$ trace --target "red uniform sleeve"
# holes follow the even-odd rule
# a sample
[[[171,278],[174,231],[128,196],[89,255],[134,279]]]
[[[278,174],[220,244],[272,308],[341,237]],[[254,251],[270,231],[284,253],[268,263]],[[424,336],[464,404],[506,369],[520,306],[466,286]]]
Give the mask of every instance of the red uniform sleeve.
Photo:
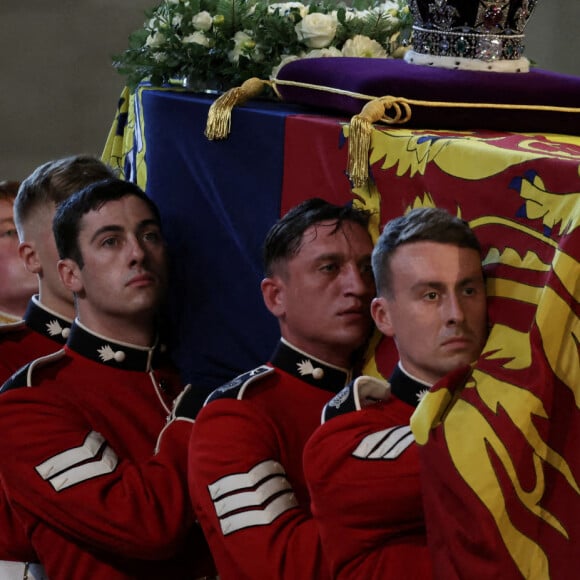
[[[167,428],[162,438],[159,452],[140,465],[120,457],[108,441],[53,392],[50,397],[43,396],[40,390],[24,388],[2,394],[0,418],[4,433],[0,439],[1,473],[10,505],[30,530],[34,530],[33,546],[42,562],[44,553],[54,552],[54,546],[42,544],[42,538],[51,535],[38,532],[44,525],[72,543],[132,558],[159,559],[172,555],[179,547],[193,520],[187,489],[185,469],[191,422],[177,420]]]
[[[24,562],[29,561],[36,562],[38,559],[32,547],[28,538],[25,534],[23,525],[18,519],[10,507],[3,488],[0,491],[0,560],[20,561]]]
[[[189,456],[189,485],[196,512],[213,554],[221,580],[323,578],[328,578],[327,564],[323,559],[318,531],[308,510],[299,506],[295,496],[284,451],[293,442],[281,441],[275,425],[267,416],[247,401],[225,399],[212,402],[202,409],[194,425]]]
[[[427,548],[420,486],[417,447],[408,426],[391,420],[384,412],[384,405],[380,403],[364,410],[349,413],[332,419],[318,428],[306,445],[304,455],[304,470],[311,495],[313,515],[319,526],[323,547],[330,564],[333,578],[352,579],[419,578],[423,580],[431,578],[431,564]]]

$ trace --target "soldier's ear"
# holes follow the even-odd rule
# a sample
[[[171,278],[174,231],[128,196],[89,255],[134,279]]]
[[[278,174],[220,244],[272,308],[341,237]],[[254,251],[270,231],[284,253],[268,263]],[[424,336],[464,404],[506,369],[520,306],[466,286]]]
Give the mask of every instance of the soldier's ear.
[[[380,296],[373,299],[371,303],[371,315],[378,329],[386,336],[394,336],[395,332],[392,323],[392,319],[391,310],[393,306],[392,302],[383,296]]]
[[[274,276],[264,278],[261,283],[261,289],[265,305],[272,314],[277,317],[281,317],[285,312],[285,287],[282,280],[279,276],[274,275]]]
[[[42,272],[42,265],[37,253],[35,243],[31,241],[25,241],[20,243],[18,250],[20,257],[28,271],[34,274],[38,274]]]
[[[82,277],[82,273],[80,268],[74,260],[68,258],[66,259],[62,259],[58,261],[57,266],[58,272],[62,283],[67,289],[76,294],[83,290],[84,287]]]

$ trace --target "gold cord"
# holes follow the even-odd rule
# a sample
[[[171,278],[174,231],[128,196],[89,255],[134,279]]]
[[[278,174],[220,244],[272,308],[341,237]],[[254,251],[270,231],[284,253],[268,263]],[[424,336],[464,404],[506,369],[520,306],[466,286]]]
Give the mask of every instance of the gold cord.
[[[348,159],[348,173],[354,187],[364,187],[368,180],[368,160],[371,143],[372,127],[374,123],[382,122],[389,125],[403,124],[408,122],[412,115],[411,105],[441,108],[499,109],[580,113],[580,108],[540,105],[526,105],[514,104],[457,102],[420,100],[401,97],[387,96],[377,97],[331,87],[293,81],[274,80],[273,84],[303,88],[347,96],[356,99],[369,101],[363,108],[359,114],[353,116],[350,121]]]
[[[401,125],[407,123],[412,117],[411,105],[439,108],[497,109],[559,112],[568,113],[580,113],[580,108],[543,105],[438,101],[411,99],[387,95],[380,97],[373,96],[333,87],[302,82],[276,79],[268,81],[254,77],[244,82],[241,86],[231,89],[219,97],[210,107],[205,133],[206,137],[211,140],[225,139],[229,135],[231,127],[231,116],[233,108],[260,94],[266,86],[270,86],[278,97],[283,100],[277,86],[290,86],[346,96],[356,99],[369,101],[364,106],[359,114],[353,116],[350,121],[348,160],[348,173],[355,187],[363,187],[368,181],[368,158],[370,150],[373,124],[380,122],[390,125]]]
[[[372,101],[378,99],[393,99],[400,103],[404,102],[411,105],[434,107],[461,108],[477,108],[504,109],[561,112],[580,113],[580,107],[566,107],[546,105],[510,104],[492,103],[432,101],[425,100],[409,99],[402,97],[395,97],[389,96],[379,97],[332,87],[294,81],[288,81],[276,79],[270,82],[274,85],[293,86],[348,96],[356,99]],[[408,119],[398,122],[403,123],[408,121]]]

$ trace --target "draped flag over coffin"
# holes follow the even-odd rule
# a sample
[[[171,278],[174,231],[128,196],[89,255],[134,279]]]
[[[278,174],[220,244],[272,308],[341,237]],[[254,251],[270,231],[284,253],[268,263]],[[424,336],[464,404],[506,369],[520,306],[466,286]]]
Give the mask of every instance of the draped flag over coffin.
[[[580,548],[580,456],[576,449],[580,434],[579,283],[580,240],[578,230],[580,219],[580,140],[561,136],[501,134],[456,134],[399,130],[374,133],[371,166],[374,180],[366,191],[355,191],[366,206],[380,201],[382,222],[418,205],[442,206],[468,220],[482,242],[489,297],[490,333],[488,342],[465,387],[463,374],[435,387],[414,414],[413,431],[422,448],[425,506],[437,577],[443,578],[571,578]],[[368,366],[388,376],[396,357],[391,341],[382,340]]]
[[[281,108],[269,103],[256,103],[233,111],[231,137],[222,143],[207,143],[202,134],[211,98],[203,96],[147,88],[130,99],[124,131],[115,125],[109,155],[123,169],[130,168],[161,208],[170,250],[177,252],[180,267],[174,280],[171,304],[178,347],[175,353],[188,381],[214,386],[266,360],[276,337],[275,321],[262,305],[259,293],[261,239],[276,217],[301,200],[318,195],[336,203],[354,202],[378,212],[372,226],[375,237],[382,223],[418,205],[436,205],[461,216],[471,224],[482,242],[488,283],[491,332],[489,340],[467,383],[459,379],[440,385],[426,397],[414,416],[413,431],[421,445],[426,514],[437,577],[446,579],[571,578],[580,548],[580,456],[576,448],[580,440],[579,311],[580,137],[483,131],[435,131],[374,128],[371,142],[369,187],[352,190],[346,175],[348,122]],[[398,356],[390,340],[374,338],[365,371],[389,376]]]

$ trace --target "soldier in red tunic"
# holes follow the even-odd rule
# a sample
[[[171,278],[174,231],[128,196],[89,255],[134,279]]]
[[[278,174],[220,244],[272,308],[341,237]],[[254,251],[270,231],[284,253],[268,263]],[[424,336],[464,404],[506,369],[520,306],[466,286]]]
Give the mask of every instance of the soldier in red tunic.
[[[352,378],[357,353],[364,347],[371,329],[369,308],[374,289],[370,261],[372,242],[367,229],[368,214],[352,208],[335,206],[317,198],[303,203],[286,214],[271,230],[265,242],[265,278],[261,285],[266,306],[279,320],[282,338],[269,362],[235,379],[213,393],[195,422],[189,458],[189,484],[197,515],[205,533],[222,580],[267,579],[330,578],[330,572],[322,552],[318,530],[310,511],[310,500],[302,469],[303,446],[320,421],[320,414],[325,403]]]
[[[1,395],[0,416],[3,427],[0,449],[3,458],[1,474],[9,502],[51,580],[78,578],[112,579],[147,578],[193,578],[204,574],[209,552],[194,522],[186,481],[187,451],[192,422],[175,417],[167,424],[173,401],[182,389],[177,373],[165,355],[156,330],[156,320],[167,284],[166,247],[161,233],[158,209],[136,185],[115,179],[93,184],[62,203],[55,214],[54,231],[59,253],[58,271],[65,287],[75,295],[77,316],[64,349],[30,363],[7,382]]]
[[[304,455],[304,468],[312,499],[312,508],[334,579],[377,579],[404,578],[425,580],[432,576],[432,564],[427,545],[420,479],[418,449],[409,426],[410,417],[425,392],[444,375],[477,360],[487,337],[486,295],[478,240],[466,223],[442,210],[431,208],[413,211],[388,223],[375,246],[372,261],[378,295],[373,301],[371,311],[378,329],[395,340],[399,355],[399,362],[387,383],[371,377],[359,377],[325,406],[322,424],[307,443]]]

